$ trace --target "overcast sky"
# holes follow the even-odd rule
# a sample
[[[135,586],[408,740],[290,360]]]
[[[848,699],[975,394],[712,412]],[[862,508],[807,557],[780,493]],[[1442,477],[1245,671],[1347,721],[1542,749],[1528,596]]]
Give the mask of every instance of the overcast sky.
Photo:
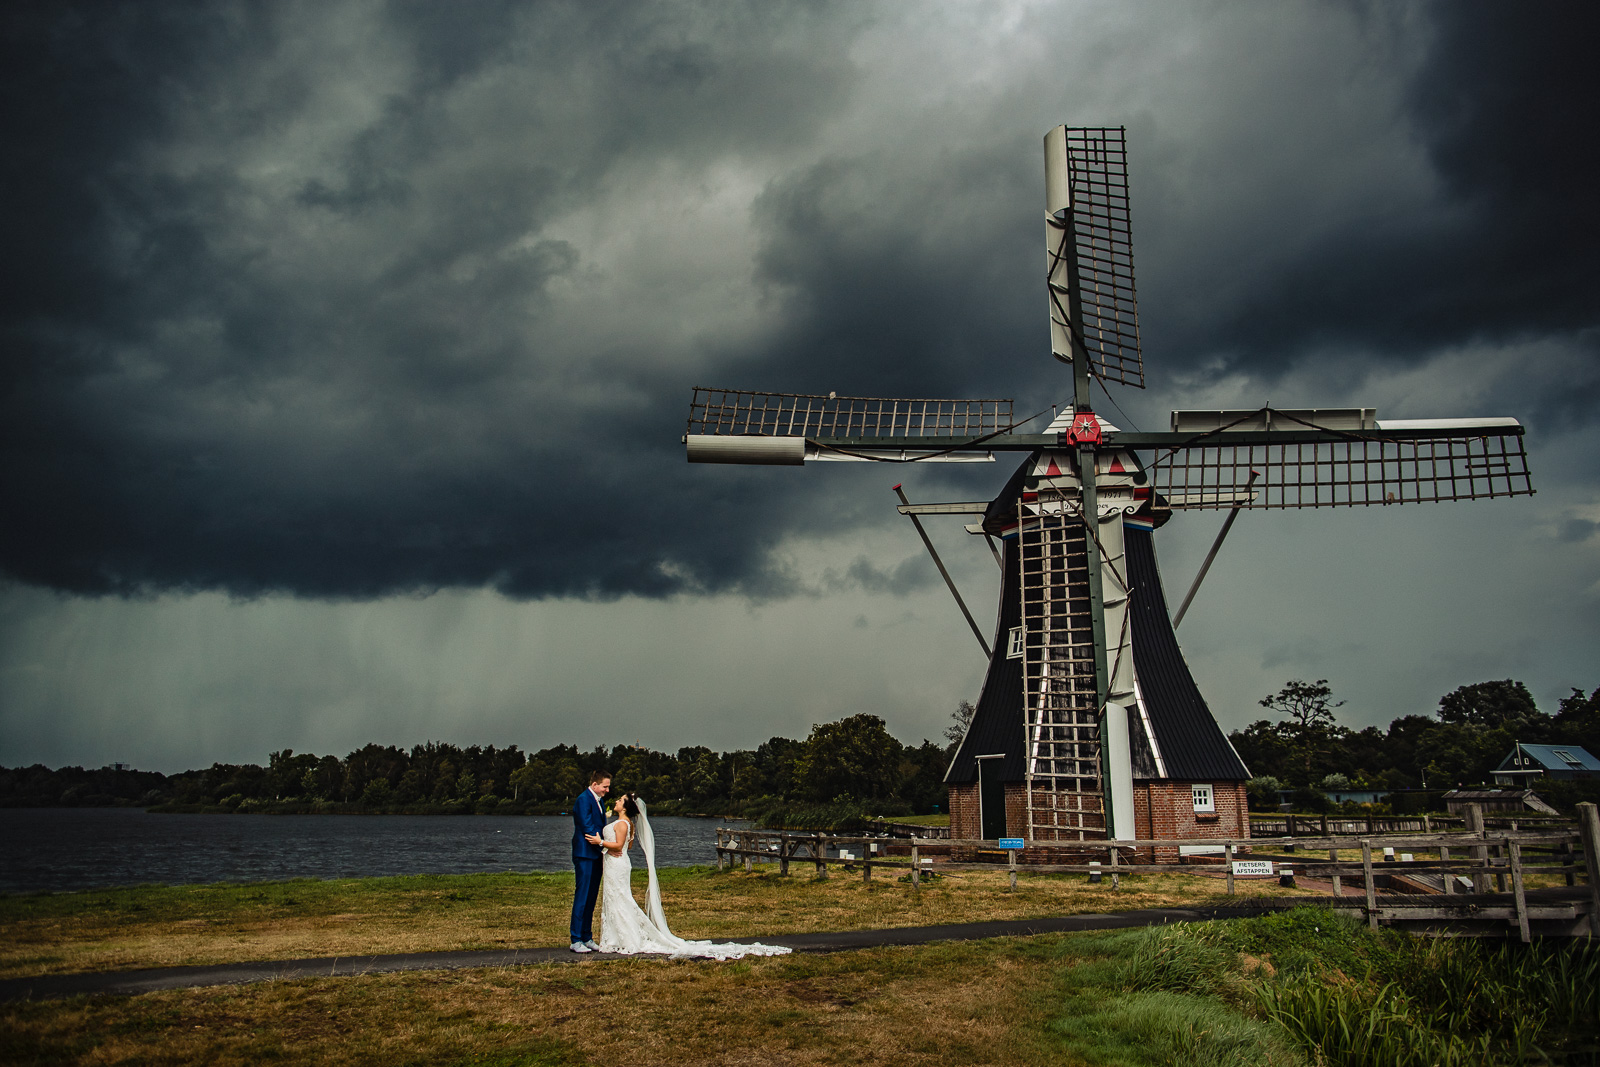
[[[863,395],[1012,397],[1025,413],[1065,399],[1070,377],[1048,354],[1041,139],[1052,125],[1126,125],[1147,390],[1116,388],[1116,424],[1162,430],[1171,407],[1375,406],[1382,417],[1512,415],[1525,422],[1537,496],[1488,502],[1242,515],[1178,636],[1225,730],[1267,714],[1254,703],[1292,678],[1329,678],[1353,727],[1432,710],[1457,685],[1514,676],[1549,710],[1574,686],[1600,686],[1600,233],[1594,4],[1394,3],[220,3],[8,4],[1,21],[0,282],[0,764],[129,762],[168,771],[289,749],[342,754],[365,741],[743,747],[866,710],[908,742],[939,735],[958,701],[977,697],[985,662],[889,491],[900,480],[913,500],[988,498],[1012,468],[823,464],[803,469],[688,466],[680,444],[692,385]],[[991,621],[999,574],[982,542],[935,518],[931,530],[978,614]],[[1170,600],[1181,598],[1222,518],[1180,514],[1157,538]]]

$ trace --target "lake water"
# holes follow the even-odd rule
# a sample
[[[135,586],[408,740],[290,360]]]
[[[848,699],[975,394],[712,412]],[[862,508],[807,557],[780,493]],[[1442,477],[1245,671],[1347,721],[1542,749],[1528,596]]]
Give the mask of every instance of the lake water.
[[[517,871],[570,871],[572,819],[568,816],[151,815],[137,808],[79,809],[0,809],[5,844],[0,856],[0,892],[58,891],[153,883],[180,884]],[[715,863],[715,828],[738,821],[652,816],[658,866],[680,866]]]

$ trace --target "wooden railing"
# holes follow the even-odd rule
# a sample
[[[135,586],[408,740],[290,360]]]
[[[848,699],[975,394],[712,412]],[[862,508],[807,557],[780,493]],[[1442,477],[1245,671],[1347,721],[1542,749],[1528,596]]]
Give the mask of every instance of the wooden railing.
[[[1457,815],[1376,816],[1372,815],[1284,814],[1280,815],[1251,815],[1250,820],[1251,836],[1257,838],[1288,837],[1316,833],[1326,836],[1334,834],[1428,833],[1466,826],[1466,817]],[[1535,813],[1493,814],[1485,812],[1483,818],[1485,827],[1512,830],[1572,825],[1572,819]]]
[[[747,872],[757,863],[777,863],[785,876],[794,861],[812,865],[818,878],[827,878],[829,866],[857,867],[868,881],[876,868],[907,869],[914,888],[933,861],[919,854],[924,847],[1005,855],[1009,885],[1015,887],[1019,873],[1071,873],[1109,876],[1115,889],[1124,873],[1197,872],[1195,863],[1143,861],[1162,852],[1170,854],[1185,846],[1208,846],[1220,850],[1227,894],[1236,894],[1234,858],[1255,849],[1279,849],[1294,854],[1294,869],[1331,879],[1336,907],[1343,907],[1343,880],[1360,877],[1364,890],[1364,915],[1374,928],[1393,907],[1377,907],[1378,878],[1409,875],[1438,876],[1443,895],[1468,895],[1455,878],[1470,879],[1472,902],[1433,907],[1436,913],[1469,911],[1515,922],[1524,941],[1530,938],[1530,919],[1551,918],[1528,908],[1526,881],[1528,873],[1559,873],[1568,887],[1576,887],[1579,873],[1587,876],[1587,900],[1563,905],[1562,918],[1587,916],[1592,935],[1600,938],[1600,822],[1593,804],[1579,805],[1579,825],[1515,830],[1486,826],[1482,811],[1468,811],[1465,830],[1381,834],[1319,833],[1281,838],[1140,839],[1107,841],[1024,841],[1022,849],[1001,849],[995,840],[961,839],[717,829],[717,868],[741,862]],[[939,870],[996,870],[997,863],[943,861]],[[1024,862],[1030,849],[1041,860],[1068,851],[1081,862]],[[884,850],[889,844],[909,845],[908,859],[890,859]],[[1434,857],[1398,862],[1401,854],[1434,853]],[[1344,851],[1360,851],[1360,863],[1339,855]],[[1476,900],[1485,895],[1510,897],[1502,902]],[[1415,907],[1407,907],[1411,918],[1429,918]]]

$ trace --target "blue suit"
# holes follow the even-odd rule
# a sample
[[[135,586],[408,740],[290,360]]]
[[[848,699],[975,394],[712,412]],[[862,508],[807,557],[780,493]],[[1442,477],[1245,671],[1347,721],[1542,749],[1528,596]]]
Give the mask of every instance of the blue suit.
[[[605,818],[603,808],[591,789],[585,788],[572,803],[572,814],[575,828],[572,840],[575,875],[575,892],[571,921],[571,940],[576,943],[593,940],[593,916],[600,888],[602,849],[584,839],[586,834],[602,835],[605,825]]]

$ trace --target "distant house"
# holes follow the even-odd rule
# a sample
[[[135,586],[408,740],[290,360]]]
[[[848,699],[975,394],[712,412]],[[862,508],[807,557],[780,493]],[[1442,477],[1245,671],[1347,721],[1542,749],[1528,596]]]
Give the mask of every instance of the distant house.
[[[1544,778],[1555,780],[1590,778],[1600,778],[1600,760],[1583,748],[1575,745],[1546,745],[1517,743],[1493,773],[1496,784],[1527,786],[1533,779]]]

